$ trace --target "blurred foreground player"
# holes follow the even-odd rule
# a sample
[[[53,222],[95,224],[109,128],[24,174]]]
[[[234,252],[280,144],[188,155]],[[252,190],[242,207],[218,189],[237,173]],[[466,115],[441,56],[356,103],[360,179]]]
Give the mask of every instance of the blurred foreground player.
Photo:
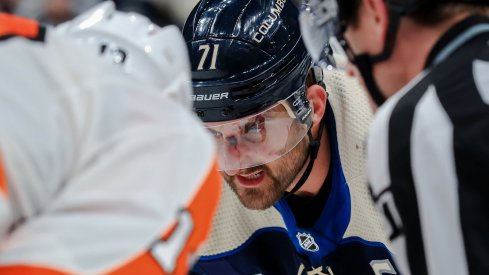
[[[64,32],[42,27],[33,21],[2,14],[0,18],[0,83],[0,190],[0,274],[186,274],[192,255],[206,236],[220,190],[220,181],[216,171],[214,145],[189,110],[189,93],[187,59],[182,38],[169,29],[139,28],[150,37],[172,40],[173,44],[167,44],[164,48],[170,55],[165,58],[158,55],[128,55],[126,59],[136,62],[135,70],[151,64],[151,59],[162,59],[167,67],[178,68],[173,75],[159,74],[163,86],[143,82],[131,71],[124,73],[103,61],[89,50],[83,48]],[[102,6],[91,11],[83,25],[87,28],[104,20],[116,19],[124,15]],[[182,97],[164,96],[158,87],[166,87],[166,94],[188,94]],[[137,15],[127,16],[127,31],[138,21],[128,20]],[[180,169],[191,169],[193,173],[179,173]]]

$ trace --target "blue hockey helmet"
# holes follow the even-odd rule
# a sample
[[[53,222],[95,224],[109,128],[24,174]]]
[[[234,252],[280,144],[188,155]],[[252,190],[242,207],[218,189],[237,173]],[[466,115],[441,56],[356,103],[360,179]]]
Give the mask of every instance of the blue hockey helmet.
[[[222,170],[241,169],[266,163],[281,157],[297,145],[310,129],[312,109],[305,94],[306,89],[305,82],[312,63],[301,37],[298,19],[298,11],[291,1],[283,0],[270,1],[252,0],[248,1],[234,0],[202,0],[192,11],[185,24],[183,32],[190,54],[194,94],[192,98],[194,109],[198,115],[218,138],[218,145]],[[233,156],[225,147],[230,144],[237,147],[241,144],[248,149],[246,156],[242,151]],[[230,134],[232,130],[240,131],[240,135]],[[266,135],[262,130],[267,127]]]
[[[253,0],[249,1],[231,0],[224,1],[216,0],[203,0],[193,9],[184,26],[183,33],[190,53],[194,96],[193,101],[195,110],[204,122],[228,121],[256,113],[287,97],[304,85],[308,70],[311,65],[311,60],[302,42],[298,21],[298,10],[290,1],[283,0],[271,1]]]

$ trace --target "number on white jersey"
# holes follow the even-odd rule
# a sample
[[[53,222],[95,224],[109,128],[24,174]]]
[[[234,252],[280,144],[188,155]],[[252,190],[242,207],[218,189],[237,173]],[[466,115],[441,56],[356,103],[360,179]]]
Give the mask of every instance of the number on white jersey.
[[[192,232],[194,225],[191,214],[186,210],[185,210],[180,213],[178,221],[177,226],[170,236],[167,240],[160,240],[152,247],[151,252],[152,256],[156,259],[166,272],[171,274],[175,269],[178,258],[185,247]]]

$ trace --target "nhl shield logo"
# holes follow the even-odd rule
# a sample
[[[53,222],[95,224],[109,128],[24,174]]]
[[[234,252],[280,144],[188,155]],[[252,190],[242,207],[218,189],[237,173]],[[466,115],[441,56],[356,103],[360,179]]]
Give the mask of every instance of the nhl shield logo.
[[[315,252],[319,250],[319,246],[316,243],[314,239],[310,234],[306,233],[302,233],[298,232],[296,236],[299,242],[300,246],[304,249],[308,251]]]

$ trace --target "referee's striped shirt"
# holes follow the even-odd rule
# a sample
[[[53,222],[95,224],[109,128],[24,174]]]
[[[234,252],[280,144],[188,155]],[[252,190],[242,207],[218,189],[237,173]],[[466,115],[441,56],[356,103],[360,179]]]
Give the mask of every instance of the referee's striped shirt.
[[[370,129],[368,144],[368,166],[372,195],[378,207],[383,213],[400,269],[406,274],[454,275],[477,274],[489,274],[489,18],[471,17],[458,24],[445,34],[435,46],[427,61],[427,69],[389,100],[379,110]]]

